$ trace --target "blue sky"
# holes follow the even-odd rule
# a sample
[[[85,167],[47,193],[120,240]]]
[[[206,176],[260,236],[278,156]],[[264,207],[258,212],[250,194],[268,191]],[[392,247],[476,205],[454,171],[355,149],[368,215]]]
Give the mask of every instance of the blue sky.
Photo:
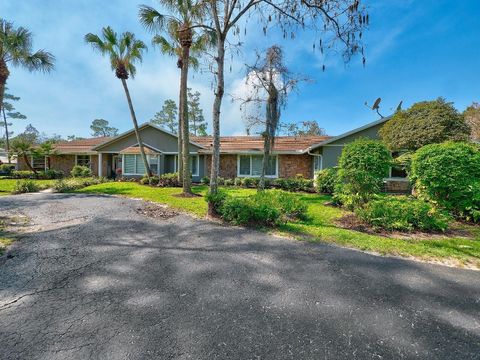
[[[276,42],[283,46],[288,67],[294,72],[308,76],[313,81],[302,85],[297,93],[291,94],[287,107],[282,114],[282,121],[291,122],[317,120],[329,135],[336,135],[375,120],[377,116],[364,105],[365,101],[371,103],[378,97],[382,97],[381,111],[388,115],[402,99],[406,107],[418,101],[433,99],[443,95],[461,111],[473,101],[480,101],[480,70],[480,38],[478,28],[480,5],[478,0],[451,1],[447,0],[366,0],[372,22],[364,35],[367,61],[365,69],[361,64],[361,59],[355,57],[346,67],[337,55],[330,53],[326,59],[312,50],[313,34],[302,34],[293,41],[284,41],[274,33],[265,36],[250,22],[241,52],[233,56],[231,72],[227,74],[227,93],[235,93],[244,84],[245,62],[251,62],[256,49],[262,50]],[[8,85],[10,92],[22,98],[16,108],[28,116],[28,120],[16,121],[13,129],[17,134],[23,130],[26,124],[31,123],[40,131],[50,134],[89,136],[89,125],[94,118],[103,118],[122,131],[131,129],[131,122],[121,84],[110,70],[107,60],[92,51],[82,40],[87,31],[98,33],[103,26],[110,25],[119,32],[129,30],[149,44],[151,36],[137,23],[138,4],[158,5],[154,0],[118,0],[104,1],[92,0],[1,0],[0,16],[28,28],[34,33],[34,47],[47,49],[57,57],[56,70],[49,75],[29,73],[21,69],[12,68]],[[150,47],[135,79],[129,83],[139,122],[148,121],[167,98],[178,99],[179,76],[175,59],[166,57]],[[244,129],[238,104],[231,101],[227,95],[223,103],[221,129],[222,134],[242,134]],[[195,73],[190,79],[190,86],[202,93],[202,104],[206,118],[210,121],[213,98],[211,73]],[[320,71],[323,64],[327,67],[325,72]]]

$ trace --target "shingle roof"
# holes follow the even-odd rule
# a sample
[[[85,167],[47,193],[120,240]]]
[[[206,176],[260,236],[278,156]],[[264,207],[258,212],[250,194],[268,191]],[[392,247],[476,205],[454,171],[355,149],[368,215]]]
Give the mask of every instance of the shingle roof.
[[[311,146],[330,139],[330,136],[280,136],[275,138],[274,147],[273,151],[291,153],[303,152]],[[264,141],[263,137],[257,136],[226,136],[220,138],[220,151],[223,153],[228,153],[256,151],[263,151]],[[198,151],[200,152],[211,152],[213,145],[213,137],[209,136],[205,137],[190,137],[191,140],[205,147],[207,149]]]
[[[130,147],[129,147],[120,151],[120,154],[140,154],[140,148],[137,146],[132,146]],[[144,148],[145,154],[148,154],[153,155],[158,154],[158,152],[151,148],[146,144],[144,144]]]
[[[93,147],[98,145],[111,139],[111,137],[98,137],[94,138],[82,139],[77,140],[67,141],[60,142],[55,144],[55,150],[60,154],[80,154],[84,153],[89,154],[96,154],[96,151],[93,150]]]

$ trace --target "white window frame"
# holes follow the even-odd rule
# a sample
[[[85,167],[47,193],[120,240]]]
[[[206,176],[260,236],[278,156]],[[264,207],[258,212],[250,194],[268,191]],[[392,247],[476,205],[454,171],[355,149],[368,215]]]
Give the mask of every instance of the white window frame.
[[[249,177],[256,178],[261,176],[259,175],[252,175],[252,157],[255,156],[263,156],[263,154],[238,154],[237,157],[237,177]],[[250,160],[250,172],[249,170],[250,175],[241,175],[240,172],[240,160],[241,156],[248,156]],[[275,157],[275,174],[273,175],[265,175],[265,178],[278,178],[278,155],[270,155],[271,157]]]
[[[31,154],[30,163],[32,167],[33,168],[37,170],[34,165],[34,156],[32,155]],[[44,158],[44,166],[43,171],[47,170],[47,156],[42,157]]]
[[[89,156],[89,166],[88,166],[91,170],[92,162],[92,155],[76,154],[75,157],[75,165],[79,165],[78,162],[78,156]],[[83,165],[82,165],[80,166],[85,166]]]
[[[313,173],[315,177],[316,172],[323,170],[323,155],[321,154],[312,154],[313,156],[313,165],[312,163],[313,169]],[[320,157],[320,169],[317,169],[316,171],[315,166],[316,158],[317,158]]]
[[[141,157],[141,154],[122,154],[122,175],[127,176],[141,176],[145,175],[144,173],[140,174],[141,173],[125,173],[125,155],[134,155],[134,169],[138,168],[137,167],[137,161],[138,157]],[[157,169],[160,170],[160,154],[156,154],[157,158]],[[145,156],[150,157],[149,153]],[[149,159],[146,160],[149,162]],[[159,175],[161,174],[156,174]]]
[[[199,166],[200,168],[199,156],[198,154],[194,155],[190,155],[192,154],[188,155],[193,158],[196,158],[197,166],[197,172],[195,173],[191,173],[191,176],[199,176]],[[178,172],[177,171],[178,161],[178,154],[174,156],[174,173]],[[190,170],[191,172],[191,169]]]

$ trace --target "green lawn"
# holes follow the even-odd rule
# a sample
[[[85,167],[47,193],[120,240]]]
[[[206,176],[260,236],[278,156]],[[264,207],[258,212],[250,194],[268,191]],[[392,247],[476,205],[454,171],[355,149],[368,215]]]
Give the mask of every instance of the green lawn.
[[[419,239],[402,239],[366,234],[361,232],[339,228],[334,221],[346,213],[342,210],[325,204],[331,197],[314,194],[298,194],[309,206],[309,220],[287,224],[278,229],[283,233],[311,241],[318,241],[337,244],[343,246],[390,255],[411,256],[426,260],[436,260],[453,263],[460,265],[471,265],[480,267],[480,227],[474,226],[462,226],[471,233],[471,238],[443,237],[431,240]],[[205,216],[208,206],[202,196],[207,193],[207,186],[194,186],[193,191],[200,196],[188,199],[177,197],[180,192],[179,188],[156,188],[128,182],[112,182],[91,186],[78,191],[84,193],[92,193],[111,194],[143,199],[165,204],[177,209],[183,210],[201,217]],[[244,196],[254,193],[254,189],[225,188],[228,193],[237,196]]]
[[[20,180],[12,179],[0,179],[0,196],[5,195],[10,195],[14,188],[15,184],[15,183]],[[40,185],[45,188],[47,188],[51,185],[52,185],[55,180],[32,180],[34,181]]]

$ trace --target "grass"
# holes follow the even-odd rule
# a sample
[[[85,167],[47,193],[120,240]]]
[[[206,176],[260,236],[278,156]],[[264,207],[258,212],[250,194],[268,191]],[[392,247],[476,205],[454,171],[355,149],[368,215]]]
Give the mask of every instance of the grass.
[[[10,195],[13,190],[15,186],[15,183],[20,180],[14,179],[0,179],[0,196],[5,195]],[[53,184],[55,180],[33,180],[34,182],[38,184],[43,188],[47,188]]]
[[[323,242],[374,252],[386,255],[396,255],[408,257],[413,257],[425,260],[447,262],[459,265],[468,265],[480,268],[480,226],[458,225],[471,234],[469,237],[441,236],[430,239],[420,238],[403,239],[359,232],[338,227],[335,221],[347,213],[342,209],[326,205],[331,197],[314,194],[297,194],[300,198],[308,204],[308,220],[288,223],[279,228],[280,232],[310,241]],[[203,197],[207,191],[207,185],[193,186],[193,192],[199,196],[187,199],[176,196],[181,192],[179,188],[157,188],[146,186],[131,182],[111,182],[91,186],[80,190],[77,192],[96,194],[110,194],[143,199],[160,203],[203,217],[207,211],[207,205]],[[234,196],[247,196],[254,193],[254,189],[224,188],[228,193]]]

